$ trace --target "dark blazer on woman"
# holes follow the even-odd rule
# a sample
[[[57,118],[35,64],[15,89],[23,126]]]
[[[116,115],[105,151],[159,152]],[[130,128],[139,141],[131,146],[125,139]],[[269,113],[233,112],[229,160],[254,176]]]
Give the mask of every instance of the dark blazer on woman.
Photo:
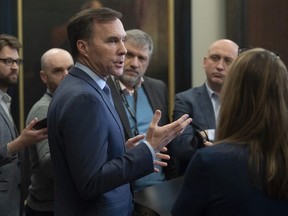
[[[246,145],[234,144],[217,144],[217,145],[201,149],[197,151],[190,162],[185,175],[183,184],[171,214],[174,216],[246,216],[288,216],[288,200],[284,201],[269,198],[263,191],[252,184],[248,171],[248,150]]]

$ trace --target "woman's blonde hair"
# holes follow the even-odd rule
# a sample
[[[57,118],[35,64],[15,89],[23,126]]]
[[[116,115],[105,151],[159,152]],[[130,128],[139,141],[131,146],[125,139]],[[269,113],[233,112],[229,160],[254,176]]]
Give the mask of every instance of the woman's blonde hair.
[[[288,73],[284,64],[277,55],[267,50],[260,48],[256,48],[244,52],[237,57],[232,64],[221,94],[221,102],[220,117],[216,135],[217,142],[227,142],[239,144],[248,144],[249,154],[249,167],[250,175],[254,183],[264,190],[268,195],[272,197],[288,199],[288,95]]]

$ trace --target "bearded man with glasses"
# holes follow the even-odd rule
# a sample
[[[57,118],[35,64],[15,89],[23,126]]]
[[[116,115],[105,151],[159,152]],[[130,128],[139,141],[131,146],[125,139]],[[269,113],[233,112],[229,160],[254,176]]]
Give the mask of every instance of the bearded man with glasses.
[[[19,72],[19,66],[21,65],[22,61],[19,56],[19,50],[22,46],[18,39],[10,35],[2,34],[0,37],[0,216],[17,216],[22,215],[22,211],[24,202],[23,195],[24,184],[20,177],[24,176],[22,171],[23,165],[23,156],[21,151],[24,147],[38,142],[46,138],[47,138],[47,128],[39,130],[34,130],[33,127],[38,122],[36,118],[31,121],[19,136],[10,111],[11,98],[7,93],[8,88],[17,84]]]

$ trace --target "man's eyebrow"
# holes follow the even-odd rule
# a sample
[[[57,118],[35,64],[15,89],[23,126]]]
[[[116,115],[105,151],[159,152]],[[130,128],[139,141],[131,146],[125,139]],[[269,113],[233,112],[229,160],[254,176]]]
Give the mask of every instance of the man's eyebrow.
[[[112,35],[110,36],[108,36],[107,39],[119,39],[119,37]]]
[[[56,71],[62,70],[66,68],[64,67],[55,67],[51,70],[55,72]]]

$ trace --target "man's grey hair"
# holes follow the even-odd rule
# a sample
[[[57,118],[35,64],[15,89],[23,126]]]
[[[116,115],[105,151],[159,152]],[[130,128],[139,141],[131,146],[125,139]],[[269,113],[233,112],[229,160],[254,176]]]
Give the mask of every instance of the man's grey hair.
[[[145,32],[141,30],[137,29],[126,30],[126,41],[133,44],[134,45],[138,47],[142,47],[147,46],[149,51],[149,56],[150,58],[153,52],[153,42],[150,36]]]

